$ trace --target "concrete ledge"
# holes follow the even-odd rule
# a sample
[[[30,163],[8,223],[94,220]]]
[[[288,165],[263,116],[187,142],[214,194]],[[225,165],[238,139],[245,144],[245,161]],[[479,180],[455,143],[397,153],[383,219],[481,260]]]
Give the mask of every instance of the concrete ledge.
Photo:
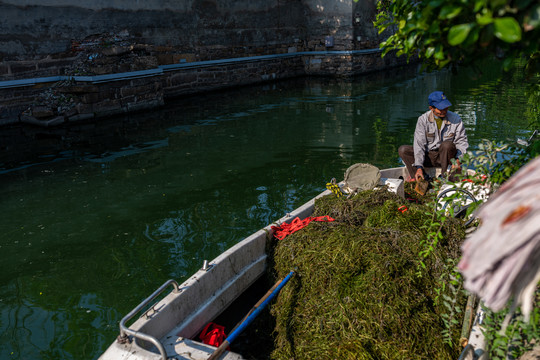
[[[24,123],[46,127],[53,126],[61,124],[65,122],[65,120],[64,116],[57,116],[51,119],[45,120],[41,120],[36,118],[32,116],[24,115],[22,115],[20,120]]]
[[[379,48],[371,49],[348,51],[323,51],[299,52],[280,54],[245,57],[206,61],[161,65],[154,69],[90,76],[60,76],[44,77],[14,80],[0,81],[0,88],[7,88],[31,86],[42,83],[51,83],[61,81],[71,81],[96,84],[105,82],[126,80],[140,78],[163,75],[164,72],[189,69],[200,69],[209,67],[224,66],[232,64],[248,63],[264,61],[277,60],[288,58],[311,56],[321,57],[332,56],[344,56],[363,55],[381,53]]]

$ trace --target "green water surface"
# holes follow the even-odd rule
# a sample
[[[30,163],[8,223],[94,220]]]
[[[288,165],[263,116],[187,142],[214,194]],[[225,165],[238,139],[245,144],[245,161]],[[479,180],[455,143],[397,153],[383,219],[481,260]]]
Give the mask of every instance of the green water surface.
[[[411,142],[417,117],[427,109],[427,96],[431,91],[444,90],[465,123],[472,150],[476,149],[482,138],[503,141],[529,135],[525,83],[519,74],[501,75],[493,66],[486,66],[482,78],[469,71],[460,71],[456,76],[447,71],[420,75],[415,68],[404,68],[347,80],[303,79],[273,83],[172,101],[163,109],[105,121],[100,124],[78,124],[69,129],[45,130],[13,130],[21,139],[5,149],[0,166],[0,190],[2,215],[0,219],[0,359],[95,359],[115,340],[120,319],[170,277],[182,282],[200,267],[204,259],[210,260],[245,237],[302,204],[323,190],[327,181],[334,177],[340,180],[348,166],[358,162],[369,162],[381,168],[399,166],[397,147]]]

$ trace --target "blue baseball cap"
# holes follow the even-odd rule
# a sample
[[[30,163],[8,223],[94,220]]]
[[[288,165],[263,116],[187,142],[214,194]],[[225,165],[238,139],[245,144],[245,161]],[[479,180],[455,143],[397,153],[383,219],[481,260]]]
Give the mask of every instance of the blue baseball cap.
[[[452,106],[451,102],[449,101],[442,91],[435,91],[430,94],[428,98],[429,107],[430,106],[436,107],[437,109],[442,110]]]

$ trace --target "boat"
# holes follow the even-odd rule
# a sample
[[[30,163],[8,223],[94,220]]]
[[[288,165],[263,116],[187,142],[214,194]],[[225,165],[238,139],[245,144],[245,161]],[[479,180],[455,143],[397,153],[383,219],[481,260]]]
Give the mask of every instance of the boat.
[[[266,252],[267,244],[273,237],[275,227],[285,223],[290,223],[294,218],[304,219],[313,213],[316,200],[324,196],[331,195],[332,191],[327,189],[298,208],[271,224],[257,231],[230,248],[211,261],[204,261],[202,268],[181,284],[172,279],[167,281],[152,294],[121,319],[119,326],[119,336],[99,358],[99,360],[128,359],[132,360],[207,359],[214,353],[216,347],[195,340],[203,328],[222,313],[267,271],[268,256]],[[377,182],[379,186],[395,193],[404,198],[404,179],[409,178],[405,167],[381,169]],[[226,351],[218,358],[230,360],[243,359],[242,355],[231,351]],[[428,167],[427,173],[434,178],[440,173],[440,169]],[[127,327],[127,323],[141,312],[140,317]],[[337,185],[344,189],[348,184],[345,180]]]

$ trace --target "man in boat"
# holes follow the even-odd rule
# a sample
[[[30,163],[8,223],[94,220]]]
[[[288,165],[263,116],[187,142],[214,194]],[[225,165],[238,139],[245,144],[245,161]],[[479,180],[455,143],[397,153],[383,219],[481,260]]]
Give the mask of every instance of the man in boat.
[[[435,167],[440,166],[442,171],[441,176],[445,177],[450,165],[452,173],[459,173],[461,170],[459,159],[466,151],[468,147],[468,140],[463,123],[459,115],[447,109],[452,105],[445,95],[442,91],[435,91],[430,94],[428,98],[429,111],[426,112],[419,117],[416,126],[413,145],[401,145],[398,151],[399,155],[405,164],[409,173],[410,177],[409,181],[424,179],[425,176],[424,167]],[[452,159],[457,159],[454,165]]]

